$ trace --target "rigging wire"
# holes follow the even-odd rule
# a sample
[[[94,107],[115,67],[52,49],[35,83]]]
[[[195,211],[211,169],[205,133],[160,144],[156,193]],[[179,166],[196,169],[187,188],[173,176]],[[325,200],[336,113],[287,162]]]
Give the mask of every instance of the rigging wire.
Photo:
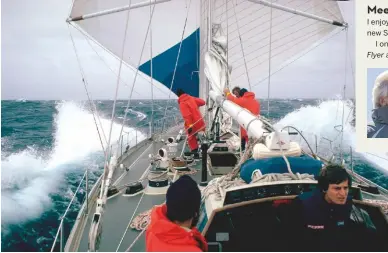
[[[309,53],[309,52],[313,50],[330,39],[336,35],[337,35],[343,30],[339,30],[339,31],[335,33],[323,40],[319,43],[312,47],[307,51],[301,55],[292,60],[293,61],[287,62],[289,63],[285,65],[275,71],[272,72],[271,76],[272,76],[278,72],[282,70],[293,63],[298,60],[302,57]],[[256,84],[252,85],[252,87],[255,87],[259,85],[263,82],[267,80],[268,78],[269,77],[265,77]],[[236,79],[238,78],[237,76]],[[315,37],[315,34],[314,35]]]
[[[150,20],[148,24],[147,31],[145,35],[145,38],[143,43],[141,52],[138,63],[138,67],[136,68],[136,72],[132,85],[131,91],[129,97],[128,102],[126,106],[125,113],[123,119],[123,121],[119,136],[121,136],[123,131],[125,121],[129,110],[128,109],[131,103],[132,96],[133,94],[134,88],[136,84],[137,77],[139,73],[139,68],[143,54],[145,46],[150,28],[151,22],[154,13],[155,7],[155,3],[153,6]]]
[[[240,42],[241,50],[244,61],[245,68],[245,72],[247,77],[249,88],[250,91],[252,91],[251,83],[250,80],[248,72],[247,63],[245,57],[244,49],[243,44],[243,40],[242,42],[240,31],[240,27],[237,20],[237,16],[235,6],[236,4],[233,3],[233,8],[235,16],[238,33],[238,35]]]
[[[152,138],[153,131],[154,125],[154,94],[153,85],[154,87],[153,80],[153,62],[152,39],[152,5],[150,4],[150,65],[151,89],[152,105],[152,109],[150,125],[150,138]],[[151,0],[150,1],[151,4]]]
[[[269,33],[270,31],[269,40],[269,50],[268,54],[269,54],[268,62],[269,66],[268,75],[268,83],[267,108],[267,116],[269,119],[270,109],[270,100],[269,102],[270,96],[271,76],[271,62],[272,44],[272,21],[273,23],[272,15],[273,9],[274,8],[270,7],[270,28]],[[271,2],[272,4],[272,0],[271,0]]]
[[[191,3],[192,0],[190,0],[189,5],[187,9],[187,12],[185,20],[184,27],[182,33],[181,39],[178,51],[177,58],[175,64],[174,70],[171,82],[169,92],[170,90],[166,106],[165,108],[164,117],[162,118],[165,118],[166,117],[167,109],[169,104],[170,96],[171,98],[172,89],[174,82],[176,72],[179,59],[181,51],[183,40],[185,32],[189,14]],[[164,132],[165,120],[163,119],[162,130]]]
[[[340,152],[341,162],[343,158],[343,149],[342,151],[343,139],[344,125],[345,107],[346,90],[347,74],[347,53],[349,40],[348,39],[348,29],[346,28],[345,48],[345,70],[344,81],[343,92],[342,113],[342,126],[341,137],[340,148]]]
[[[115,115],[116,104],[118,93],[120,81],[121,71],[123,62],[123,58],[128,27],[129,21],[130,8],[128,8],[128,12],[127,13],[125,29],[124,34],[124,39],[123,39],[121,55],[119,68],[117,81],[115,94],[112,111],[112,115],[110,125],[109,135],[108,139],[108,143],[107,147],[109,148],[110,145],[113,126],[114,119]],[[103,183],[101,188],[100,197],[101,198],[103,197],[103,193],[105,189],[104,184],[105,186],[105,179],[106,171],[108,167],[106,164],[108,160],[108,152],[106,152],[104,163]],[[129,7],[131,4],[131,0],[129,0]],[[119,136],[121,137],[121,132]]]
[[[69,24],[68,27],[68,28],[72,43],[75,53],[77,61],[80,71],[82,77],[82,81],[89,101],[92,112],[93,117],[94,121],[98,134],[101,146],[105,156],[107,152],[105,148],[104,149],[104,144],[102,140],[99,128],[96,120],[95,113],[96,113],[98,117],[98,113],[95,105],[88,90],[87,85],[87,81],[86,81],[84,72],[81,64],[80,61],[78,53],[70,28]],[[101,123],[100,121],[101,128],[102,132],[103,130]],[[105,134],[103,132],[103,134],[105,138]]]
[[[88,41],[91,41],[98,45],[98,46],[106,52],[113,56],[117,59],[120,60],[118,57],[106,48],[98,43],[98,42],[79,27],[73,23],[70,23],[73,27],[79,31]],[[109,65],[103,58],[89,42],[90,46],[104,64],[108,66],[108,69],[110,69],[112,73],[116,76],[118,75],[113,69],[109,67]],[[131,70],[132,73],[136,73],[131,63],[123,62],[123,64],[127,66],[129,70]],[[167,95],[167,93],[162,89],[156,85],[155,84],[155,88],[159,90],[163,94]],[[145,76],[140,75],[140,79],[141,78],[145,81],[151,84],[151,81],[147,78],[143,77]],[[125,81],[121,80],[122,84],[123,82],[125,86],[129,86],[128,85]],[[133,91],[137,94],[140,95],[137,91]]]
[[[143,192],[141,197],[131,217],[127,226],[126,230],[125,230],[123,235],[120,241],[116,250],[116,252],[118,252],[121,245],[129,228],[130,228],[129,224],[133,221],[132,220],[134,217],[138,208],[139,208],[139,206],[145,194],[144,192]]]
[[[226,5],[225,3],[226,9],[226,15],[227,29],[226,35],[227,33],[227,44],[226,48],[227,48],[226,52],[227,62],[227,71],[228,73],[226,77],[227,78],[227,82],[226,84],[229,89],[230,87],[229,81],[230,83],[229,77],[230,79],[229,70],[229,21],[228,6],[229,0],[226,0]]]

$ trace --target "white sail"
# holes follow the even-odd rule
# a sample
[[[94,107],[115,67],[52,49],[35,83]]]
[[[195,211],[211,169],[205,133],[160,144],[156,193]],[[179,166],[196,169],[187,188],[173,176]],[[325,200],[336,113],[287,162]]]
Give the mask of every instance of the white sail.
[[[208,0],[203,0],[201,24],[207,24],[208,8],[212,9],[211,22],[221,25],[223,31],[227,34],[228,48],[228,62],[232,69],[230,85],[248,88],[257,84],[269,76],[269,71],[271,67],[271,75],[291,61],[300,56],[322,40],[326,38],[336,30],[338,26],[310,18],[267,6],[247,0],[212,0],[210,7]],[[344,22],[337,2],[330,0],[284,0],[271,2],[285,7],[339,22]],[[204,48],[208,47],[205,41]]]
[[[167,50],[181,41],[183,29],[185,31],[183,39],[193,33],[199,26],[199,2],[194,0],[190,1],[176,0],[165,1],[159,0],[75,0],[70,16],[83,31],[93,38],[103,47],[127,63],[136,68],[140,65],[150,60],[150,33],[148,30],[152,8],[155,8],[153,14],[151,23],[152,35],[152,51],[153,57]],[[124,10],[103,15],[98,14],[109,10],[128,6],[130,5],[137,8],[130,9],[127,27],[128,10]],[[93,17],[79,20],[79,17],[97,13]],[[125,42],[124,53],[122,51],[124,38]],[[137,7],[143,4],[149,6]],[[185,28],[185,22],[187,16],[187,22]],[[145,47],[142,51],[142,49],[145,42]],[[150,2],[155,4],[149,5]]]

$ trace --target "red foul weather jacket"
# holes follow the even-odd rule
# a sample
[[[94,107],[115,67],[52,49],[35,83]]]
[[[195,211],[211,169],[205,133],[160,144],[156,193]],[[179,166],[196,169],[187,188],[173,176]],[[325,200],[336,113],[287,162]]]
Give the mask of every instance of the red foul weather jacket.
[[[165,252],[195,252],[208,251],[207,243],[205,239],[199,231],[195,227],[189,231],[174,223],[169,220],[166,215],[167,211],[167,207],[164,203],[164,205],[155,207],[152,211],[151,216],[151,221],[149,226],[146,232],[146,251],[148,252],[152,251]]]
[[[190,127],[191,126],[194,133],[205,129],[205,123],[199,110],[199,107],[205,105],[205,101],[204,100],[199,98],[193,97],[187,94],[182,94],[178,99],[179,107],[183,118],[185,123],[185,127],[186,129]]]
[[[230,94],[227,95],[227,99],[248,110],[253,114],[257,116],[260,114],[260,104],[255,98],[255,94],[252,92],[245,92],[243,96],[239,98],[236,97]],[[242,127],[240,127],[241,133],[241,137],[243,138],[247,138],[248,136],[246,130]]]

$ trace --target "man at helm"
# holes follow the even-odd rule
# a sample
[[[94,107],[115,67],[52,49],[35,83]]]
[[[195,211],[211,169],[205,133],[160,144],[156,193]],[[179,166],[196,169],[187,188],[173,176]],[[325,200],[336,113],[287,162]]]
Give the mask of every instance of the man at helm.
[[[349,192],[353,180],[346,170],[340,165],[331,164],[323,168],[318,178],[318,187],[315,191],[302,193],[294,199],[289,209],[283,209],[283,217],[287,217],[283,221],[288,228],[285,234],[289,236],[289,247],[294,251],[361,251],[369,250],[374,251],[379,251],[388,246],[383,246],[386,240],[378,237],[373,229],[368,228],[356,217],[360,211],[355,206]],[[366,220],[369,214],[361,214]],[[298,238],[304,239],[298,242]]]

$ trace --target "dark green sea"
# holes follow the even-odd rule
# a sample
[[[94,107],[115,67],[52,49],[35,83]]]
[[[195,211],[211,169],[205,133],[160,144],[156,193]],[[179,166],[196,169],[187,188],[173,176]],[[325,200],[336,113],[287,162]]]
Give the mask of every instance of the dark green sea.
[[[100,142],[93,117],[86,102],[58,101],[3,101],[1,101],[1,213],[2,251],[50,251],[59,223],[59,219],[67,207],[83,175],[86,168],[90,168],[89,184],[93,184],[101,174],[103,159]],[[334,139],[333,150],[339,138],[338,129],[342,124],[342,104],[338,101],[329,101],[291,99],[287,100],[270,100],[270,119],[282,126],[293,125],[305,133],[316,133],[320,140]],[[388,189],[388,169],[387,155],[381,159],[374,155],[353,153],[356,172]],[[146,133],[152,112],[151,100],[134,100],[128,113],[125,131],[129,132],[135,127]],[[355,148],[355,136],[351,106],[346,103],[345,110],[343,144],[345,161],[349,162],[349,147]],[[154,106],[154,115],[156,119],[163,117],[168,102],[167,116],[179,115],[176,101],[156,100]],[[96,103],[105,134],[108,134],[113,101],[98,101]],[[83,192],[76,197],[75,202],[65,220],[65,238],[67,238],[85,196]],[[127,101],[118,101],[115,122],[112,133],[118,133],[120,129],[118,124],[123,117]],[[267,115],[267,100],[260,100],[262,114]],[[144,138],[143,134],[138,134],[138,139]]]

